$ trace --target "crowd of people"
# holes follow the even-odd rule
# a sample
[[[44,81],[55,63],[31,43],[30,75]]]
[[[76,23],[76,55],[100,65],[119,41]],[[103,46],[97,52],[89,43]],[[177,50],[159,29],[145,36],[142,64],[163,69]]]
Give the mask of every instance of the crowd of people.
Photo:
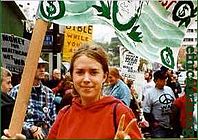
[[[45,69],[48,62],[39,58],[38,64],[27,109],[25,118],[21,134],[14,138],[43,139],[47,138],[51,139],[80,138],[119,139],[140,139],[149,137],[154,138],[179,138],[184,135],[182,132],[187,126],[185,110],[186,103],[188,99],[185,93],[185,88],[183,93],[180,85],[177,79],[177,75],[171,70],[163,66],[158,71],[147,70],[144,74],[144,79],[135,79],[142,80],[142,88],[141,92],[135,89],[134,84],[134,80],[125,78],[120,75],[118,68],[109,66],[107,54],[102,47],[95,44],[84,44],[75,52],[71,60],[69,72],[62,76],[58,69],[54,69],[52,75],[51,80],[45,79],[46,75]],[[10,134],[8,130],[11,117],[20,84],[12,87],[11,81],[12,73],[7,69],[1,67],[1,104],[2,102],[1,111],[3,112],[1,118],[2,123],[1,128],[1,134],[3,139],[10,138]],[[194,135],[188,137],[197,137],[197,117],[197,106],[195,105],[192,111],[192,115],[194,123],[193,129]],[[197,92],[196,83],[198,82],[195,76],[193,87],[194,96]]]

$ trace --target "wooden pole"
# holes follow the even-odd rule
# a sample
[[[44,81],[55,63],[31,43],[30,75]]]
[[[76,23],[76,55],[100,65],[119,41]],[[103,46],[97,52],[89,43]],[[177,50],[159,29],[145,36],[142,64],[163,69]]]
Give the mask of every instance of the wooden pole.
[[[43,43],[46,32],[47,31],[48,23],[40,19],[39,18],[36,22],[33,32],[29,47],[29,48],[22,76],[19,89],[16,100],[9,128],[9,131],[12,137],[16,135],[17,133],[21,133],[24,120],[27,108],[29,102],[29,98],[31,93],[31,91],[33,84],[38,63],[38,62],[42,48]]]

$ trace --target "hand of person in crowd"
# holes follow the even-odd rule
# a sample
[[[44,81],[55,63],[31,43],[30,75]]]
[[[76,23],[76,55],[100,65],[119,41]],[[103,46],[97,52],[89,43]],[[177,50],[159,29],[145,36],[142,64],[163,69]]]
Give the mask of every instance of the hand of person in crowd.
[[[149,127],[149,125],[148,121],[147,121],[144,119],[142,119],[139,123],[138,121],[138,126],[142,128]]]
[[[138,126],[142,128],[143,128],[149,127],[149,122],[145,120],[142,110],[141,109],[140,117],[140,121],[138,122]]]
[[[26,139],[26,136],[22,134],[17,134],[13,137],[11,137],[11,136],[8,129],[5,129],[4,131],[4,135],[0,138],[3,139]]]
[[[114,139],[131,139],[129,135],[130,132],[133,128],[134,123],[138,120],[134,118],[135,119],[132,119],[126,127],[125,129],[124,126],[125,121],[125,117],[124,113],[121,117],[120,121],[119,122],[118,128],[115,136]]]
[[[45,137],[45,133],[44,135],[41,127],[33,126],[32,127],[31,131],[34,138],[39,139],[44,139]]]

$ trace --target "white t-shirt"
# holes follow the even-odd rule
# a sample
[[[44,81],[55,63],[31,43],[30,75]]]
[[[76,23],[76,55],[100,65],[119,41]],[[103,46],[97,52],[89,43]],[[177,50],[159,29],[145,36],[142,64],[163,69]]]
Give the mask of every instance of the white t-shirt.
[[[155,84],[153,80],[152,80],[149,82],[148,82],[145,80],[142,87],[142,96],[145,96],[147,90],[151,88],[155,87]]]

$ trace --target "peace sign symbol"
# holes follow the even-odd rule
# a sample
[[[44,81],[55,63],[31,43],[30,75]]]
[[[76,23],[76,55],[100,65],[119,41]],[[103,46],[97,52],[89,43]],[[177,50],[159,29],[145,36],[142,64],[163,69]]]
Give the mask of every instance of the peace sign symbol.
[[[159,102],[163,104],[169,104],[175,99],[169,94],[162,94],[159,98]]]
[[[135,118],[130,121],[127,125],[125,129],[124,127],[125,119],[125,115],[124,113],[121,117],[120,121],[119,122],[118,128],[115,136],[114,139],[131,139],[129,135],[130,131],[133,130],[133,129],[135,126],[137,119],[135,119]]]

